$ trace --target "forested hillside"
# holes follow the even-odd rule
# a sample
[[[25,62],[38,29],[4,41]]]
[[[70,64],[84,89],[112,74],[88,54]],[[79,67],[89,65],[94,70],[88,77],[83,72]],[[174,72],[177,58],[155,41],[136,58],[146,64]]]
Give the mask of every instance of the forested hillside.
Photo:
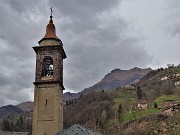
[[[144,135],[148,134],[159,135],[179,135],[180,131],[179,129],[180,117],[180,85],[176,82],[180,82],[180,68],[174,68],[162,69],[162,68],[155,71],[152,71],[148,73],[138,82],[130,86],[120,86],[115,89],[107,90],[102,89],[97,91],[95,90],[90,91],[85,94],[82,94],[77,98],[65,101],[64,104],[64,128],[65,128],[76,123],[84,125],[89,128],[99,131],[108,135]],[[9,106],[0,108],[0,111],[3,110],[0,114],[5,110],[3,109],[13,110],[13,115],[9,113],[4,113],[4,117],[0,120],[0,126],[2,130],[19,131],[26,131],[30,132],[32,124],[32,112],[27,108],[32,108],[32,103],[26,104],[29,102],[14,106]]]

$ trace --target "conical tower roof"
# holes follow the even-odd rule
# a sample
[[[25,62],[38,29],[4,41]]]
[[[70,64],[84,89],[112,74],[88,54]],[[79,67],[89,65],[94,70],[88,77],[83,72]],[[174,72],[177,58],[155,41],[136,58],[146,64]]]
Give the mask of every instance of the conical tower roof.
[[[59,39],[56,35],[56,29],[54,24],[53,23],[52,16],[50,16],[50,20],[49,23],[46,28],[46,32],[44,38],[50,38]]]
[[[53,21],[52,17],[53,18],[52,14],[51,14],[49,22],[47,26],[46,27],[46,32],[44,37],[38,42],[40,45],[45,45],[40,43],[43,41],[46,40],[53,40],[60,41],[61,43],[61,41],[56,35],[56,30],[55,26],[53,22]]]

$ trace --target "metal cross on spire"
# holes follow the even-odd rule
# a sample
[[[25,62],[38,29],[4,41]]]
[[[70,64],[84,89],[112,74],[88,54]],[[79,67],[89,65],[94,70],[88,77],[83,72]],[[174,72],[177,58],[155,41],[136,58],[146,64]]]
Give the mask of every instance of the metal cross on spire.
[[[52,6],[50,9],[51,10],[51,14],[50,18],[53,18],[52,14],[53,12]]]

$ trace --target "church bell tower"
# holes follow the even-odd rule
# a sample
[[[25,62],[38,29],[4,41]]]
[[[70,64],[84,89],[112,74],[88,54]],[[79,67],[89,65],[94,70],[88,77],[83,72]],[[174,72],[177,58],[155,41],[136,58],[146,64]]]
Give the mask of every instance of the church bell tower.
[[[63,82],[63,61],[66,57],[66,55],[64,51],[62,42],[56,35],[55,25],[53,24],[52,9],[49,23],[46,28],[46,33],[44,37],[38,42],[40,46],[37,46],[33,47],[34,50],[36,54],[36,70],[35,74],[34,91],[34,102],[33,117],[33,121],[32,134],[35,135],[53,135],[57,133],[58,132],[63,130],[63,89],[64,91]]]

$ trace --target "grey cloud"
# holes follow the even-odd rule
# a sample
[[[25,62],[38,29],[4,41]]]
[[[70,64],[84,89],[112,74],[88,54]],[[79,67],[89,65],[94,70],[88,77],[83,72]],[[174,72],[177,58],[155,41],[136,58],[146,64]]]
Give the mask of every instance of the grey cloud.
[[[38,40],[36,36],[39,32],[35,22],[30,23],[25,20],[24,15],[26,14],[30,17],[32,13],[30,11],[26,11],[31,4],[25,7],[25,3],[22,2],[18,3],[19,1],[15,4],[11,1],[2,1],[0,7],[0,16],[1,14],[0,24],[1,28],[0,33],[0,42],[1,46],[0,53],[0,62],[2,63],[0,69],[1,70],[0,77],[0,98],[1,100],[0,105],[8,104],[12,103],[16,104],[23,101],[32,100],[33,95],[29,95],[32,94],[33,85],[32,82],[34,79],[34,66],[35,68],[34,59],[35,59],[34,54],[32,47],[37,44],[34,40]],[[20,5],[24,3],[24,6]]]
[[[66,88],[71,90],[78,91],[83,90],[83,88],[88,87],[100,79],[108,72],[114,68],[130,68],[133,66],[138,66],[147,65],[147,61],[151,61],[151,57],[145,53],[147,51],[140,47],[139,49],[140,39],[132,37],[126,37],[124,34],[128,28],[127,22],[118,16],[112,14],[115,9],[116,10],[118,3],[114,4],[114,9],[110,11],[111,6],[105,7],[106,11],[96,9],[92,10],[93,14],[88,14],[90,9],[85,10],[81,8],[78,10],[82,10],[81,15],[77,14],[73,14],[73,16],[71,19],[71,23],[66,24],[62,23],[62,28],[58,30],[61,34],[65,49],[68,57],[65,61],[70,61],[65,64],[65,72],[67,72],[64,77],[65,83]],[[58,11],[64,13],[63,8],[64,6],[62,1]],[[66,18],[66,13],[62,17]],[[88,19],[83,20],[85,16]],[[74,8],[78,8],[78,6],[74,6]],[[73,42],[69,41],[73,39]],[[105,14],[107,16],[102,16]]]
[[[120,68],[124,69],[130,68],[134,66],[138,66],[142,67],[142,65],[146,65],[147,61],[151,61],[151,57],[148,56],[143,49],[132,46],[132,44],[139,44],[138,41],[132,39],[132,40],[129,39],[125,41],[120,41],[116,44],[103,44],[101,45],[100,43],[96,44],[99,47],[95,47],[87,46],[82,49],[83,50],[80,54],[75,56],[70,59],[69,67],[65,65],[65,70],[69,70],[69,74],[65,75],[65,81],[67,77],[68,79],[66,83],[67,83],[69,87],[69,89],[81,90],[83,90],[78,88],[83,88],[88,87],[90,83],[88,82],[92,82],[94,83],[98,81],[100,79],[107,73],[114,68]],[[74,54],[69,53],[70,57]],[[83,47],[83,43],[79,43],[77,44],[82,44]],[[69,76],[70,73],[70,78]]]
[[[116,7],[120,2],[120,0],[115,0],[111,1],[107,0],[89,0],[78,0],[74,1],[70,0],[63,1],[65,0],[53,0],[55,1],[50,1],[50,4],[58,10],[60,11],[59,15],[60,14],[67,16],[74,17],[82,17],[82,18],[94,15],[95,14],[98,12],[101,12],[109,10]]]
[[[127,30],[129,27],[127,22],[119,16],[116,12],[121,1],[117,0],[110,1],[108,0],[77,0],[75,1],[65,0],[43,1],[45,0],[36,1],[26,0],[28,1],[20,0],[9,0],[1,2],[0,13],[1,17],[0,22],[0,44],[4,44],[4,46],[0,46],[0,62],[4,64],[0,68],[2,72],[0,74],[0,106],[5,104],[14,103],[18,103],[23,101],[32,100],[33,94],[32,96],[35,67],[35,54],[32,47],[38,45],[37,42],[44,36],[45,28],[49,19],[49,7],[52,5],[54,9],[54,20],[57,30],[58,35],[63,42],[66,53],[68,58],[64,60],[64,76],[65,88],[76,91],[82,90],[86,87],[88,87],[101,79],[106,74],[115,68],[120,68],[125,69],[137,66],[143,67],[147,65],[151,59],[151,58],[142,47],[141,39],[126,35]]]
[[[166,9],[165,13],[166,11],[166,15],[164,19],[167,20],[165,24],[164,24],[166,29],[168,30],[166,32],[170,33],[173,36],[180,36],[180,21],[179,17],[180,11],[180,1],[178,0],[170,1],[172,0],[167,0],[167,6],[168,12]]]

